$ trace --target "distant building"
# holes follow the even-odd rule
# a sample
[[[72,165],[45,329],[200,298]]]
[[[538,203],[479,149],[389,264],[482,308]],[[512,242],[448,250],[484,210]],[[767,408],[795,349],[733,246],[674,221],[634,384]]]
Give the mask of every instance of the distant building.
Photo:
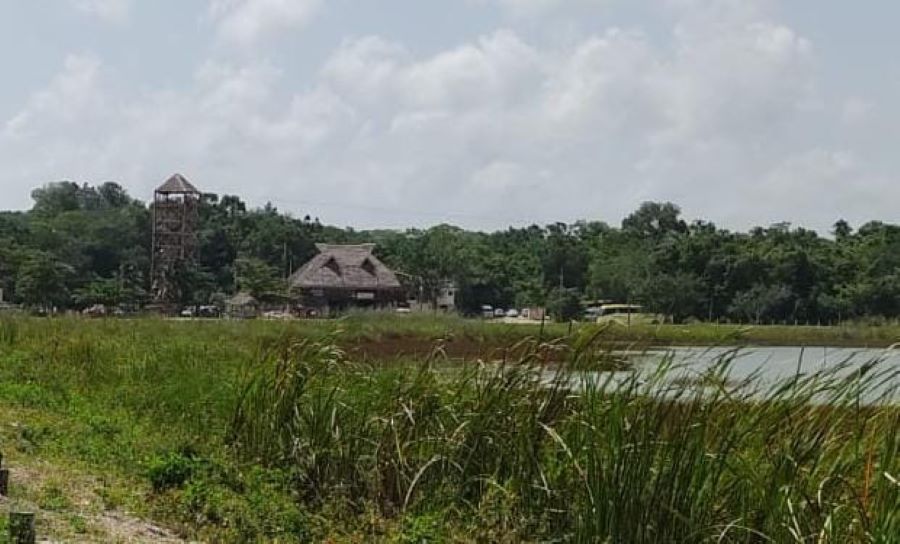
[[[457,308],[456,302],[458,289],[454,283],[450,282],[444,282],[441,286],[434,291],[432,296],[428,297],[422,288],[416,289],[410,289],[410,298],[408,298],[407,303],[411,311],[416,312],[432,312],[436,311],[440,312],[449,313],[455,312]]]
[[[259,315],[259,302],[247,292],[241,292],[226,301],[226,316],[233,319],[243,319],[254,318]]]
[[[456,298],[458,289],[454,283],[448,283],[440,288],[437,293],[436,304],[438,310],[445,312],[454,312],[456,309]]]
[[[305,308],[317,310],[322,316],[357,308],[378,309],[396,307],[403,299],[403,289],[395,273],[373,255],[375,244],[347,245],[316,244],[320,253],[304,265],[291,276],[289,283],[291,294],[297,297]]]
[[[200,191],[180,174],[175,174],[156,190],[151,208],[152,218],[151,291],[153,305],[167,313],[172,312],[174,304],[181,298],[176,278],[179,266],[187,266],[195,261],[199,245],[197,235],[199,220]]]

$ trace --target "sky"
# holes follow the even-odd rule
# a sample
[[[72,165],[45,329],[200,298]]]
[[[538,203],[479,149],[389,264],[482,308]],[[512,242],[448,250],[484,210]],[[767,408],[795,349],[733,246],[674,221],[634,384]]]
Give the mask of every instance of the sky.
[[[324,223],[363,228],[396,228],[447,223],[483,230],[584,219],[616,224],[644,201],[675,201],[688,219],[704,218],[726,228],[743,229],[785,221],[826,232],[838,218],[857,225],[870,220],[898,221],[900,154],[894,151],[894,133],[900,124],[900,34],[895,31],[900,2],[885,0],[539,0],[0,0],[0,188],[0,209],[29,209],[31,189],[61,179],[94,184],[115,180],[143,201],[174,172],[182,173],[203,191],[241,196],[252,205],[272,204],[295,215],[319,217]]]

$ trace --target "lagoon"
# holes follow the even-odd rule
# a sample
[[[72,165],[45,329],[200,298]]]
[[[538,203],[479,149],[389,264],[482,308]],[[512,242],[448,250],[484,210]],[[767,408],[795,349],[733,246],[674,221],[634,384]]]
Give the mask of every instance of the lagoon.
[[[580,372],[572,373],[570,382],[576,388],[581,388],[585,380],[596,383],[608,381],[619,384],[636,379],[655,384],[654,389],[676,385],[675,389],[682,391],[685,384],[694,384],[706,388],[723,386],[733,392],[758,397],[793,380],[803,383],[818,379],[816,399],[827,401],[828,386],[824,382],[844,382],[848,379],[857,379],[866,387],[860,387],[860,401],[867,404],[887,402],[900,403],[900,349],[890,349],[780,346],[752,346],[748,347],[728,346],[683,346],[631,351],[616,351],[615,355],[628,361],[632,367],[629,371]],[[548,372],[544,374],[548,380],[559,379],[558,373]]]

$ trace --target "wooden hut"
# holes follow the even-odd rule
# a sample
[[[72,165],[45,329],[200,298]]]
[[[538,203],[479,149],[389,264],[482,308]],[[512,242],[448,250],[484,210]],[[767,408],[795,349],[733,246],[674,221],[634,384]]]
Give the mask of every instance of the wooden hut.
[[[247,292],[241,292],[226,301],[226,314],[229,318],[236,319],[248,319],[258,317],[259,313],[259,302]]]
[[[298,297],[304,308],[314,309],[321,315],[328,315],[356,308],[381,309],[394,307],[403,300],[403,289],[396,275],[373,254],[375,244],[345,245],[317,244],[318,254],[293,274],[288,282],[292,295]]]

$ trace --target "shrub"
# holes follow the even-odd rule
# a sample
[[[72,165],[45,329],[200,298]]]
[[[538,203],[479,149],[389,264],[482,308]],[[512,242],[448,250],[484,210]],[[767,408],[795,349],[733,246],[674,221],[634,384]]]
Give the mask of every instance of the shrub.
[[[169,452],[163,455],[155,457],[148,464],[147,474],[154,491],[158,493],[170,489],[181,487],[192,478],[198,467],[198,462],[194,457],[183,452]]]

